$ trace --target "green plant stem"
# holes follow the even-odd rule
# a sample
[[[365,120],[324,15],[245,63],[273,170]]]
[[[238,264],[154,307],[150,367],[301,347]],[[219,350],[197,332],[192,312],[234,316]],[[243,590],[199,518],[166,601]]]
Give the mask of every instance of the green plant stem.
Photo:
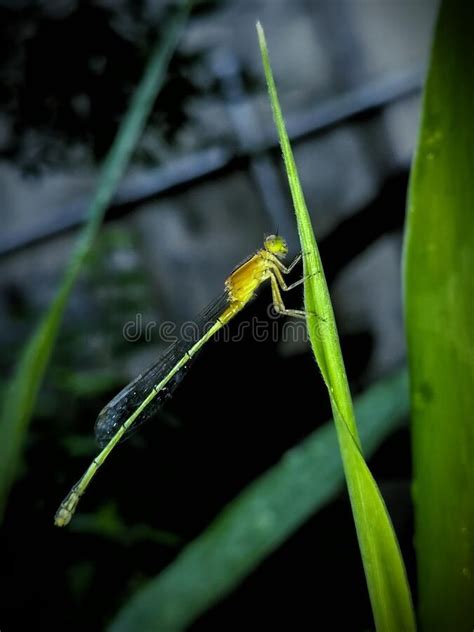
[[[395,632],[416,630],[410,591],[403,562],[391,521],[383,499],[362,455],[358,434],[333,311],[320,257],[285,126],[271,67],[263,29],[258,23],[257,28],[266,80],[274,119],[278,132],[297,221],[303,255],[305,283],[305,303],[308,327],[312,348],[328,390],[339,442],[371,603],[377,630]]]
[[[52,303],[23,352],[14,376],[8,386],[2,410],[0,428],[0,519],[2,518],[10,488],[15,478],[25,438],[43,376],[49,361],[54,343],[70,293],[100,228],[106,210],[140,136],[157,95],[163,84],[169,62],[176,47],[180,33],[189,13],[191,2],[184,2],[171,20],[163,40],[158,41],[153,50],[141,81],[134,94],[129,109],[121,124],[114,142],[104,162],[95,194],[87,213],[87,222],[83,229],[58,291]]]

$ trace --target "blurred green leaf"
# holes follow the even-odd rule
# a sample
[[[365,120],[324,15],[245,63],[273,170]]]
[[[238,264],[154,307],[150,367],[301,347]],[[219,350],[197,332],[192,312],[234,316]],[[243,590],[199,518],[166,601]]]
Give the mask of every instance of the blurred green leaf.
[[[74,371],[74,370],[57,367],[51,374],[55,384],[56,388],[71,396],[78,397],[85,399],[89,398],[93,399],[108,391],[119,390],[119,388],[126,380],[122,374],[117,371],[99,369],[95,370]]]
[[[98,232],[107,207],[130,159],[133,150],[144,128],[147,118],[163,82],[167,68],[190,8],[191,2],[183,2],[171,20],[164,39],[156,44],[139,85],[134,94],[128,111],[123,120],[114,142],[104,163],[95,195],[89,208],[87,222],[82,231],[75,251],[54,300],[22,354],[15,374],[7,390],[0,419],[0,520],[3,514],[9,491],[15,477],[25,438],[38,393],[50,356],[68,298]]]
[[[144,586],[122,609],[110,627],[110,632],[155,631],[176,632],[181,630],[232,590],[246,576],[314,513],[326,504],[342,490],[344,478],[334,425],[331,421],[315,431],[299,445],[285,453],[280,462],[257,479],[229,504],[204,532],[183,550],[174,562],[157,577]],[[361,437],[366,453],[371,454],[394,429],[400,426],[408,411],[407,374],[403,371],[377,384],[356,400],[356,409],[359,420]]]
[[[364,460],[361,449],[331,301],[310,219],[285,126],[271,69],[263,28],[257,27],[266,79],[275,122],[278,132],[297,220],[303,256],[305,283],[305,303],[309,333],[313,351],[327,387],[330,399],[363,562],[376,626],[378,631],[408,632],[416,627],[410,592],[403,561],[389,515],[379,490]]]
[[[474,3],[457,0],[441,4],[424,95],[420,133],[410,183],[405,251],[405,301],[410,370],[413,431],[415,534],[418,568],[420,620],[424,630],[432,632],[450,630],[471,632],[474,624],[474,339],[474,51],[473,39]]]

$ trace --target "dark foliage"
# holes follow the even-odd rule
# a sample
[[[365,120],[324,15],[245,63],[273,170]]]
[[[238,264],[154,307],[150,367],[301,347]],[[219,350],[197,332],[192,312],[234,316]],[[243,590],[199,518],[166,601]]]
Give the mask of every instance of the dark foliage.
[[[79,2],[61,12],[54,3],[17,5],[13,8],[0,8],[0,54],[3,62],[0,68],[0,107],[9,119],[11,133],[0,151],[0,156],[18,162],[26,171],[35,171],[45,164],[58,164],[71,161],[70,146],[81,143],[97,161],[102,158],[112,142],[118,125],[140,76],[151,47],[161,33],[170,9],[169,3],[162,3],[153,20],[147,19],[142,2],[120,2],[112,8],[91,1]],[[167,80],[152,114],[151,124],[159,127],[164,138],[170,142],[187,119],[186,103],[200,92],[192,79],[192,68],[197,58],[178,51],[173,58]]]

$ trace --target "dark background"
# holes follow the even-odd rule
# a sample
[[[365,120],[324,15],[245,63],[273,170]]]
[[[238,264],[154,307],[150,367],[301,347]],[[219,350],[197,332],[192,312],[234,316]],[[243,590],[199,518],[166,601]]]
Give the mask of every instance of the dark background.
[[[52,521],[57,505],[94,456],[93,425],[98,412],[120,388],[157,357],[163,347],[156,332],[131,343],[123,338],[123,325],[141,316],[143,324],[190,321],[220,290],[232,267],[261,244],[264,232],[278,230],[287,237],[293,254],[298,248],[293,217],[267,100],[255,29],[257,18],[265,28],[275,75],[334,302],[346,365],[354,395],[405,363],[400,284],[400,255],[409,164],[416,137],[420,90],[437,2],[416,0],[338,2],[307,0],[202,2],[191,17],[148,126],[71,300],[30,428],[22,468],[9,500],[1,537],[2,630],[37,629],[100,630],[142,583],[165,567],[239,491],[330,416],[326,392],[305,340],[283,343],[279,334],[262,343],[249,336],[238,342],[220,341],[207,345],[178,391],[157,417],[115,452],[83,498],[78,516],[67,530],[54,529]],[[99,170],[156,37],[162,32],[172,2],[18,2],[0,2],[1,65],[0,74],[0,329],[2,389],[36,320],[52,299],[70,254]],[[374,627],[348,499],[344,493],[307,522],[230,596],[193,624],[192,630],[235,629],[248,625],[364,630]],[[397,431],[369,462],[393,517],[414,589],[409,436],[407,429]],[[250,318],[268,319],[269,291],[267,287],[230,328]],[[290,306],[301,307],[301,291],[288,297]]]

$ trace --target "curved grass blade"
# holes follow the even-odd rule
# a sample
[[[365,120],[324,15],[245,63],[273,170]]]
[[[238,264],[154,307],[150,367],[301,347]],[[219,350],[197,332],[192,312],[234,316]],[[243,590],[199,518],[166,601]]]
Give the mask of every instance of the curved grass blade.
[[[143,130],[150,111],[164,80],[167,68],[190,8],[190,2],[184,2],[169,23],[164,38],[155,45],[141,81],[134,94],[129,108],[103,165],[97,189],[88,211],[88,218],[55,298],[23,352],[14,376],[6,391],[1,415],[0,432],[0,521],[3,514],[9,491],[15,477],[26,434],[37,396],[50,356],[68,298],[87,255],[99,230],[103,218],[117,185],[125,170],[134,147]]]
[[[226,507],[206,530],[183,550],[171,565],[137,592],[120,611],[110,627],[110,632],[152,631],[177,632],[182,630],[227,594],[313,514],[333,499],[343,489],[344,477],[334,424],[330,421],[314,432],[296,447],[289,450],[277,464],[257,479]],[[404,371],[382,381],[357,398],[355,404],[358,417],[362,442],[367,454],[372,454],[378,447],[408,416],[408,378]]]
[[[351,398],[343,361],[331,302],[318,250],[284,122],[271,69],[267,47],[263,30],[258,23],[257,28],[266,79],[275,122],[278,132],[297,220],[303,255],[305,282],[305,306],[308,313],[308,329],[313,350],[329,393],[348,488],[376,627],[379,632],[391,631],[395,632],[415,630],[415,618],[404,565],[390,518],[377,486],[366,465],[361,451]]]
[[[474,122],[474,52],[472,28],[474,21],[474,4],[459,1],[443,2],[439,15],[424,94],[420,133],[410,181],[405,251],[405,286],[406,320],[410,370],[413,434],[415,535],[418,569],[420,622],[425,630],[436,632],[443,630],[472,630],[474,623],[474,241]]]

